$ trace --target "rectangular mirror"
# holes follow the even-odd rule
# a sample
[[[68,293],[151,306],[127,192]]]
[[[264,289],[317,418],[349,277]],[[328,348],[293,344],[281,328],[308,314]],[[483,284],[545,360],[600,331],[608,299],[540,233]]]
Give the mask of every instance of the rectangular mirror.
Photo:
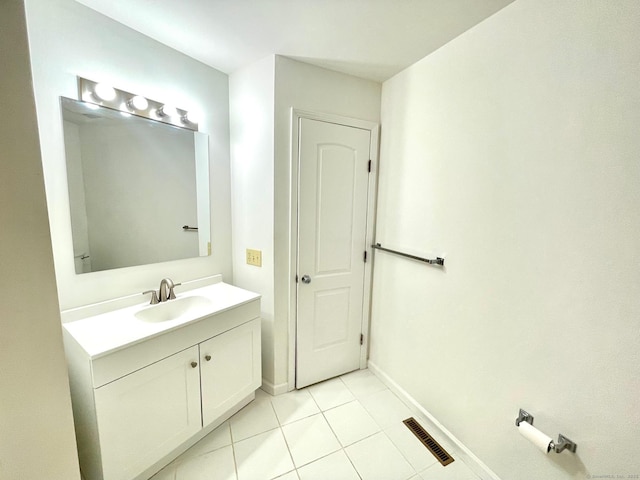
[[[75,269],[77,274],[209,255],[210,248],[208,135],[96,105],[61,97]]]

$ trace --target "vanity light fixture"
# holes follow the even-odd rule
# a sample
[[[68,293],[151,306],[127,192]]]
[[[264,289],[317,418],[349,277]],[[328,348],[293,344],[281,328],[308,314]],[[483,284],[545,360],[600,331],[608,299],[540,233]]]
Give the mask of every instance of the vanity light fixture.
[[[192,113],[177,108],[168,103],[154,101],[143,96],[114,88],[107,84],[92,81],[78,76],[79,92],[79,99],[90,105],[97,105],[110,108],[127,115],[135,115],[194,131],[198,131],[198,122]]]

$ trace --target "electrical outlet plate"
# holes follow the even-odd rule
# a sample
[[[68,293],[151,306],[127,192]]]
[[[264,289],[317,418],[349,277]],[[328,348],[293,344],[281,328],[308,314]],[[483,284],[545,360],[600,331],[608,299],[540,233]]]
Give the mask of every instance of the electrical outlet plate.
[[[263,266],[262,265],[262,253],[260,250],[246,249],[246,263],[249,265],[253,265],[259,267]]]

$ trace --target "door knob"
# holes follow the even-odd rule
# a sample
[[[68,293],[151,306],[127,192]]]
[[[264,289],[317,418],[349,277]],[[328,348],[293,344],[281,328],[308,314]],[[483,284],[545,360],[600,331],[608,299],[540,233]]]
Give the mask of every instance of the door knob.
[[[194,368],[196,368],[198,364],[196,363],[198,362],[192,361],[191,363],[191,367]]]
[[[301,279],[302,283],[308,284],[311,283],[311,277],[308,275],[303,275]]]
[[[206,361],[210,361],[212,357],[210,356],[212,355],[205,355],[205,359]]]

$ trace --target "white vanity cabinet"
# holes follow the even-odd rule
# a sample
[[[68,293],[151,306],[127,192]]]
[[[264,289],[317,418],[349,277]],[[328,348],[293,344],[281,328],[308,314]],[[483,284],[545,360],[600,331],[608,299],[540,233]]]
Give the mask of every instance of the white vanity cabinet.
[[[220,424],[253,399],[261,383],[259,296],[225,284],[216,284],[201,290],[199,294],[226,294],[219,304],[213,302],[213,311],[189,321],[146,325],[131,317],[131,308],[64,324],[64,333],[80,462],[86,480],[145,480]],[[121,335],[120,328],[134,329],[128,331]]]
[[[254,391],[261,385],[261,377],[260,322],[258,321],[250,322],[200,344],[200,361],[202,404],[202,421],[204,426],[209,425],[245,397],[247,391]]]
[[[201,430],[201,417],[200,378],[197,365],[198,347],[194,346],[112,382],[95,390],[95,408],[102,467],[104,479],[130,479],[168,454]]]

